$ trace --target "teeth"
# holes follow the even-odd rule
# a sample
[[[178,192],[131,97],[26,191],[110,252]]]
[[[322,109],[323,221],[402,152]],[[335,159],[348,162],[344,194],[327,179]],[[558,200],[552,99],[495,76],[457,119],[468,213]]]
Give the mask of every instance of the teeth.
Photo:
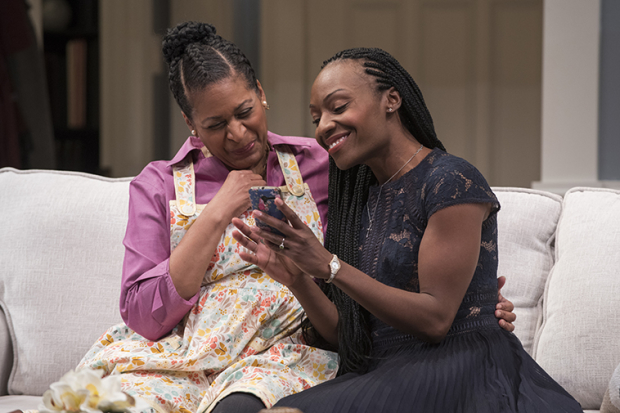
[[[348,137],[348,135],[346,135],[334,142],[330,145],[329,144],[329,149],[331,149],[337,145]]]

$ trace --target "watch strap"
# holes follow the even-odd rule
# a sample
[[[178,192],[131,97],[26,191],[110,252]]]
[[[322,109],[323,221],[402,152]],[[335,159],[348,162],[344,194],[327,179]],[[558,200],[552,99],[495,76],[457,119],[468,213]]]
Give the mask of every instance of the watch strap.
[[[338,258],[336,254],[333,254],[332,260],[330,260],[329,265],[328,263],[330,270],[330,276],[329,278],[324,281],[329,284],[333,281],[341,267],[341,265]],[[334,261],[338,262],[338,267],[334,272],[332,265]]]

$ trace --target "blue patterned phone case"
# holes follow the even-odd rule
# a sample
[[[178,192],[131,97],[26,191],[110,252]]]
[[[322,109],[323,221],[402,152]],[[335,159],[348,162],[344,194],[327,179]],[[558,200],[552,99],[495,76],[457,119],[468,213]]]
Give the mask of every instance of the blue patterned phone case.
[[[275,202],[276,197],[281,199],[280,187],[262,186],[258,186],[249,188],[249,193],[252,206],[253,209],[258,210],[284,222],[288,223],[287,219],[281,211],[277,209]],[[280,231],[256,219],[256,225],[260,228],[278,235],[285,236]]]

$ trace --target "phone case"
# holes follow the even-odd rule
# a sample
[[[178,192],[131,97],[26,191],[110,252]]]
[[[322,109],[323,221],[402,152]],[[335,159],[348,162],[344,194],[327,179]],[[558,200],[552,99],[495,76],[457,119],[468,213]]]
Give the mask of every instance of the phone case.
[[[250,188],[249,192],[253,210],[258,210],[282,221],[288,223],[287,219],[281,211],[277,209],[275,202],[276,197],[281,199],[280,187],[260,186]],[[284,236],[280,231],[256,219],[256,225],[260,228],[282,236]]]

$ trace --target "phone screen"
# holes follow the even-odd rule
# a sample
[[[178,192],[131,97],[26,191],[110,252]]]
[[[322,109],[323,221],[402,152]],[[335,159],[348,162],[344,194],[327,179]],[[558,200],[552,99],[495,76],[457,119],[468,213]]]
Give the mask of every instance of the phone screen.
[[[284,214],[276,208],[275,199],[280,198],[281,200],[281,193],[279,187],[259,186],[250,188],[249,192],[253,210],[258,210],[284,222],[288,222]],[[284,236],[280,231],[256,219],[256,225],[260,228],[272,232],[272,233]]]

